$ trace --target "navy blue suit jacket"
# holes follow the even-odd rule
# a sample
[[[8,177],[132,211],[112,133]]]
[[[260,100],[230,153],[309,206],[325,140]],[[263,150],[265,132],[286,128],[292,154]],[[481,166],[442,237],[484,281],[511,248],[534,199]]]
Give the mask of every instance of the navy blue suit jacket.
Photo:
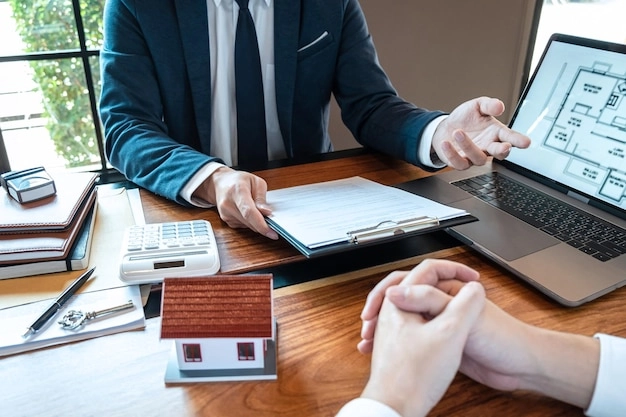
[[[210,62],[206,0],[108,0],[105,7],[104,24],[104,43],[101,54],[102,91],[100,109],[106,137],[106,152],[110,162],[133,182],[156,193],[185,204],[178,194],[188,180],[207,162],[219,159],[209,155],[211,122]],[[418,140],[426,124],[442,113],[423,110],[399,98],[379,63],[361,8],[357,0],[273,0],[275,16],[275,63],[276,99],[279,123],[287,155],[297,157],[332,151],[328,129],[330,97],[334,95],[341,109],[342,119],[360,144],[416,164]],[[326,31],[329,35],[310,47],[297,51],[319,38]]]

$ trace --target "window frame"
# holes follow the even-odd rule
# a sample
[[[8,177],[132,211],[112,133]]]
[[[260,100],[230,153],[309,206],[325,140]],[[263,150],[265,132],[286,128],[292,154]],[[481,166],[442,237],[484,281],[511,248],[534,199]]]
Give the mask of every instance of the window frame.
[[[182,346],[184,361],[187,362],[203,362],[202,354],[201,343],[183,343]]]
[[[99,59],[100,50],[87,48],[85,29],[79,0],[72,0],[72,9],[80,48],[60,51],[44,51],[13,55],[0,56],[0,63],[14,62],[59,60],[75,58],[81,60],[89,97],[91,114],[94,122],[94,129],[100,161],[100,168],[92,171],[100,174],[99,183],[107,183],[124,181],[125,177],[115,169],[107,167],[104,145],[104,137],[100,120],[98,106],[98,99],[96,95],[96,88],[91,67],[90,59],[95,58]],[[5,172],[11,169],[10,162],[0,127],[0,172]]]
[[[255,361],[255,346],[254,342],[237,342],[237,356],[239,361]]]

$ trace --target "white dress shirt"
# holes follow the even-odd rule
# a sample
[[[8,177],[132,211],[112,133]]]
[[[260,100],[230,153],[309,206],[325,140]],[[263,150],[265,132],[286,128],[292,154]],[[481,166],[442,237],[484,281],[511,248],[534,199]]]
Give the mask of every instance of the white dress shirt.
[[[219,156],[228,165],[237,165],[237,140],[234,59],[235,36],[239,10],[236,0],[207,0],[210,49],[212,104],[211,125],[211,155]],[[274,63],[274,9],[272,0],[250,0],[249,7],[254,22],[258,40],[264,89],[265,110],[268,145],[268,156],[270,160],[285,158],[286,154],[278,122],[275,94]]]
[[[614,417],[626,415],[626,339],[599,333],[594,336],[600,340],[600,362],[594,392],[589,407],[585,410],[585,414],[590,417]]]
[[[211,154],[220,158],[229,166],[237,164],[237,138],[234,63],[234,46],[239,7],[235,0],[206,0],[209,35],[212,103],[211,126]],[[275,96],[274,45],[274,4],[272,0],[249,0],[249,7],[255,26],[259,47],[264,87],[268,156],[270,160],[281,159],[287,157],[279,126]],[[212,161],[198,171],[185,186],[181,192],[183,198],[192,204],[201,207],[211,207],[208,203],[191,197],[193,193],[215,170],[223,165]],[[432,136],[437,125],[446,116],[442,116],[429,124],[424,134],[418,152],[418,159],[426,165],[436,168],[444,167],[432,163],[430,156]]]
[[[364,398],[357,398],[345,404],[336,416],[337,417],[402,417],[392,408],[382,403],[372,399]]]

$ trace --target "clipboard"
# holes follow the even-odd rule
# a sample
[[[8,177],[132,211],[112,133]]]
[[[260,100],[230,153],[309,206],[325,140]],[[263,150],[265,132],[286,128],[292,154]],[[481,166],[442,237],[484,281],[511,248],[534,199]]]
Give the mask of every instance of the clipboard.
[[[418,218],[396,223],[396,225],[377,225],[367,229],[352,231],[345,242],[335,243],[320,247],[312,248],[305,245],[290,234],[270,219],[266,217],[266,221],[270,227],[299,251],[308,258],[313,258],[353,250],[357,250],[366,246],[372,246],[409,238],[417,235],[426,234],[442,230],[462,224],[478,221],[476,217],[468,214],[466,215],[440,221],[434,218],[426,218],[421,224]]]
[[[436,231],[478,220],[465,211],[438,203],[410,191],[394,186],[387,186],[359,177],[353,177],[344,179],[287,188],[268,192],[268,202],[272,209],[272,214],[265,219],[270,227],[308,258],[347,251]]]

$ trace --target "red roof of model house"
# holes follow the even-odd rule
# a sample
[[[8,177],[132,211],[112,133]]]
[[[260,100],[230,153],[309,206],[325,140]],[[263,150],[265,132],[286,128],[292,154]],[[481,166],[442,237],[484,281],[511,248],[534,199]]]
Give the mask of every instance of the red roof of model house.
[[[272,274],[260,275],[231,276],[221,275],[192,278],[165,278],[163,282],[161,312],[161,339],[200,338],[271,338],[273,325],[272,296]]]

